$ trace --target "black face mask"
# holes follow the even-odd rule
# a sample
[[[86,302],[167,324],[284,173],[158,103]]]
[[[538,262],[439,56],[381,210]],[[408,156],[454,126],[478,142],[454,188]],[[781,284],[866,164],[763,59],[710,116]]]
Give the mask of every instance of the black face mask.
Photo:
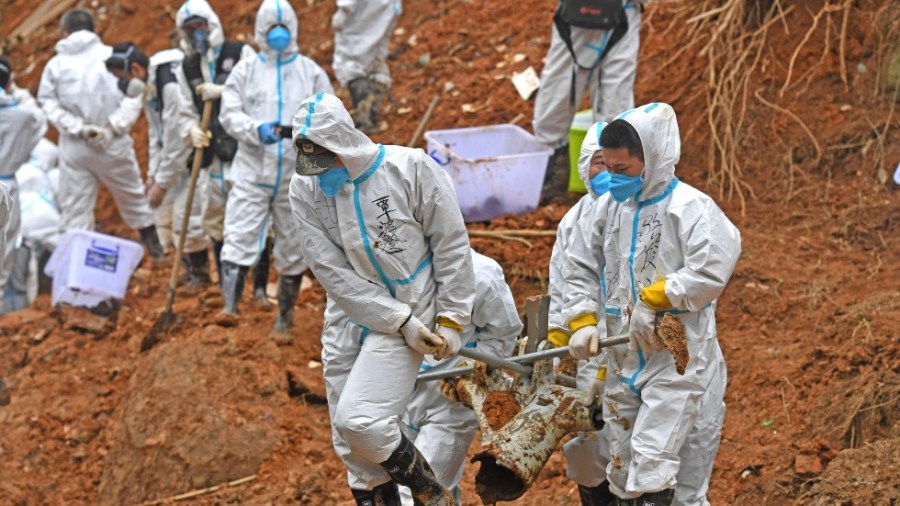
[[[336,154],[307,140],[299,140],[294,144],[297,152],[295,171],[298,175],[307,176],[312,176],[322,174],[336,165],[338,156]]]

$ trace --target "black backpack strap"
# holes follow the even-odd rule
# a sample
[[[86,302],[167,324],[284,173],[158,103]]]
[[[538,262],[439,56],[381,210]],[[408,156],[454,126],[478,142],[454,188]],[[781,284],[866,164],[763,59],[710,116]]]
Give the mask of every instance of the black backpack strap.
[[[156,79],[155,83],[156,89],[156,97],[160,113],[164,108],[164,90],[165,86],[176,81],[177,80],[174,72],[173,71],[173,63],[166,63],[159,65],[156,69]]]
[[[182,64],[182,68],[187,81],[187,84],[191,92],[194,104],[198,114],[202,114],[203,107],[202,98],[195,92],[198,85],[203,83],[204,79],[201,68],[201,56],[195,53],[190,55],[185,58]]]
[[[226,40],[223,44],[216,63],[216,75],[215,82],[218,84],[223,84],[233,68],[240,60],[244,44],[238,41]]]

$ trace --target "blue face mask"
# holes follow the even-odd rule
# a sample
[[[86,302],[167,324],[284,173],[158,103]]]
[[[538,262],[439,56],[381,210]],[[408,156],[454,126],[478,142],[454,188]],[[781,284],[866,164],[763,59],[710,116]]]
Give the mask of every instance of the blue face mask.
[[[334,197],[349,179],[349,172],[346,167],[333,167],[325,172],[316,176],[320,187],[327,197]]]
[[[613,173],[611,177],[609,185],[609,192],[614,200],[620,204],[631,198],[635,197],[640,192],[643,181],[643,176],[630,176],[618,173]]]
[[[597,175],[590,179],[590,186],[592,191],[598,196],[603,195],[609,191],[610,185],[610,181],[611,177],[608,171],[604,171],[597,174]]]
[[[191,44],[195,51],[202,54],[206,52],[208,48],[208,32],[198,29],[194,29],[191,33]]]
[[[276,26],[267,33],[266,40],[268,46],[276,52],[282,52],[288,47],[291,41],[291,36],[289,30],[282,26]]]

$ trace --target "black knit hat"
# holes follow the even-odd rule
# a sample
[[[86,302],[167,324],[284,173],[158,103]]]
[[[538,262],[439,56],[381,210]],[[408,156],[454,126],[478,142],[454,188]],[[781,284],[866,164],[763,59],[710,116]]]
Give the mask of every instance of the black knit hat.
[[[10,80],[12,72],[12,66],[9,60],[4,56],[0,56],[0,89],[5,89]]]

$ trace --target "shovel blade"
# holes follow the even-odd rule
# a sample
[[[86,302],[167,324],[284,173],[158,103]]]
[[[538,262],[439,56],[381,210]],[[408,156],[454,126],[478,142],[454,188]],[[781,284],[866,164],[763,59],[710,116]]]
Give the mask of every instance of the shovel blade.
[[[174,314],[170,309],[162,313],[156,320],[148,333],[143,337],[141,344],[140,351],[144,352],[149,350],[165,337],[169,329],[174,323],[176,319]]]

